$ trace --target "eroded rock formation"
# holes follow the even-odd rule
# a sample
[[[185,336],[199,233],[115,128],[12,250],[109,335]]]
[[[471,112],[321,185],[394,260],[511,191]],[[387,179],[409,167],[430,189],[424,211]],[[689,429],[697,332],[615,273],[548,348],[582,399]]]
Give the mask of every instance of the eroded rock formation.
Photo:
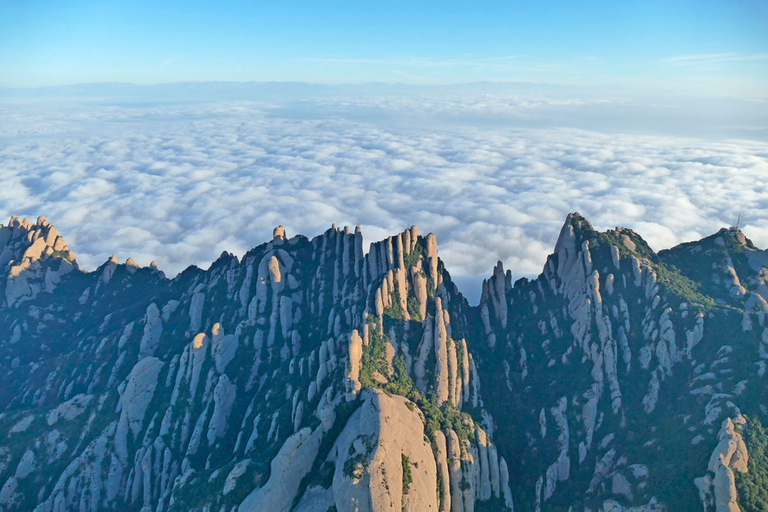
[[[130,258],[122,265],[115,256],[93,272],[81,272],[65,241],[43,217],[34,224],[14,218],[0,230],[0,345],[3,351],[0,393],[0,508],[44,512],[68,510],[412,511],[467,512],[486,510],[655,511],[701,502],[712,510],[739,510],[738,474],[748,475],[749,450],[741,430],[768,417],[765,374],[768,363],[768,258],[737,230],[728,230],[656,255],[634,231],[619,228],[599,234],[579,214],[571,214],[539,278],[517,280],[499,262],[484,285],[479,306],[467,304],[439,258],[435,235],[421,236],[416,226],[371,245],[365,254],[361,230],[334,227],[311,240],[276,227],[273,239],[238,258],[225,252],[207,271],[192,267],[170,280],[153,265],[143,268]]]

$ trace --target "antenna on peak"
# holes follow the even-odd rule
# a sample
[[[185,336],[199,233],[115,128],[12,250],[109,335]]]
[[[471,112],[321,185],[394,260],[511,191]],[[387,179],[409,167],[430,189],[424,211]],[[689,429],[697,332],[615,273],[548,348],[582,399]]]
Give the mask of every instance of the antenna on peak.
[[[736,232],[738,232],[740,227],[741,217],[741,213],[739,213],[736,225],[731,227],[730,230]]]

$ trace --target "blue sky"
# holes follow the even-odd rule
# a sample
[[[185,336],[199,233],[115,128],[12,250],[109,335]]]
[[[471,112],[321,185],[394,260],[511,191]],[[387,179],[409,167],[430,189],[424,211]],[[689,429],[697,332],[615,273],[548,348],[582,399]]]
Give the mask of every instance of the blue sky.
[[[184,81],[298,81],[336,83],[391,82],[435,84],[499,80],[667,89],[720,96],[765,97],[768,81],[768,1],[763,0],[735,1],[526,2],[506,1],[420,2],[408,1],[246,2],[164,1],[102,2],[88,1],[0,1],[0,87],[44,86],[91,82],[162,83]]]

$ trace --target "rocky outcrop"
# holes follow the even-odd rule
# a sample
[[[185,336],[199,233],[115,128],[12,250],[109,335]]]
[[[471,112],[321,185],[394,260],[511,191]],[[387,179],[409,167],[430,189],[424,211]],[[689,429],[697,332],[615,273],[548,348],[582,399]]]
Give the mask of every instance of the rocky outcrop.
[[[60,420],[70,421],[76,418],[86,410],[93,397],[90,395],[79,394],[71,399],[58,405],[46,415],[46,421],[49,426],[53,426]]]
[[[314,432],[310,428],[305,428],[293,435],[284,443],[276,457],[271,461],[271,476],[265,485],[249,494],[238,508],[238,512],[288,512],[291,508],[297,493],[301,481],[311,468],[322,438],[322,430],[319,426]]]
[[[718,434],[719,442],[710,456],[706,475],[695,479],[694,483],[698,489],[705,511],[710,510],[717,512],[740,512],[736,488],[734,472],[746,473],[748,469],[748,455],[746,446],[738,429],[746,425],[746,421],[741,415],[733,419],[729,418],[725,419]]]
[[[437,385],[436,393],[438,405],[448,400],[450,395],[449,390],[449,374],[448,337],[440,298],[436,298],[436,304],[434,330],[434,339],[433,344],[435,348],[436,365],[435,370]]]
[[[436,450],[435,457],[437,465],[438,479],[440,492],[439,495],[439,512],[451,512],[451,496],[450,492],[451,484],[450,473],[448,463],[448,454],[445,434],[439,430],[435,432],[435,440]]]
[[[357,330],[353,330],[350,336],[349,345],[349,370],[347,376],[349,380],[349,388],[350,398],[352,398],[361,390],[361,384],[359,380],[363,351],[363,341]]]
[[[154,395],[160,370],[165,363],[154,357],[146,357],[137,363],[132,369],[124,390],[120,399],[120,417],[115,435],[115,452],[124,465],[128,459],[128,436],[129,430],[135,437],[140,432],[144,421],[146,411]]]
[[[457,434],[452,430],[448,432],[447,441],[447,446],[451,499],[451,512],[461,512],[465,510],[464,505],[464,496],[462,486],[462,479],[463,477],[461,463],[462,458],[461,447]]]
[[[379,391],[365,391],[363,398],[363,404],[347,424],[334,449],[337,459],[333,482],[333,494],[336,507],[340,512],[353,511],[439,511],[437,491],[437,468],[430,445],[424,438],[408,434],[423,431],[423,424],[416,409],[404,398],[396,396],[391,397]],[[404,478],[404,472],[410,472],[410,478]]]
[[[78,268],[75,255],[67,246],[66,242],[58,233],[55,227],[44,217],[40,216],[35,224],[31,224],[27,219],[11,218],[7,226],[0,225],[0,269],[0,277],[4,282],[4,293],[7,306],[12,307],[21,302],[34,299],[41,291],[53,292],[63,276]]]

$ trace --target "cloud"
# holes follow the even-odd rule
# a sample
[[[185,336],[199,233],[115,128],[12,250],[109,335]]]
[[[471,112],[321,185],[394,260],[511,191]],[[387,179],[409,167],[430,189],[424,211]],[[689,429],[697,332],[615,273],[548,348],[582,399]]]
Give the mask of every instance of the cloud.
[[[695,64],[746,61],[764,60],[768,59],[768,53],[750,54],[728,52],[724,53],[696,54],[681,55],[675,56],[664,60],[664,62],[679,64],[696,63]]]
[[[657,250],[705,236],[733,223],[741,212],[744,233],[760,246],[768,247],[768,144],[759,141],[727,140],[716,142],[693,138],[608,134],[574,129],[538,129],[447,123],[438,125],[419,112],[409,117],[402,104],[370,103],[378,115],[364,120],[326,115],[330,102],[304,105],[301,116],[259,103],[236,103],[128,106],[46,103],[0,105],[5,121],[0,127],[0,217],[46,215],[64,235],[85,269],[93,269],[115,252],[122,261],[131,256],[144,266],[154,259],[171,276],[192,263],[206,268],[224,249],[239,255],[270,238],[272,227],[283,223],[291,234],[316,235],[332,225],[361,225],[368,243],[417,224],[423,233],[436,232],[442,258],[470,298],[477,298],[480,283],[498,259],[518,277],[539,274],[567,213],[578,210],[600,230],[620,225],[636,229]],[[476,102],[436,98],[428,108],[455,114],[472,108]]]

